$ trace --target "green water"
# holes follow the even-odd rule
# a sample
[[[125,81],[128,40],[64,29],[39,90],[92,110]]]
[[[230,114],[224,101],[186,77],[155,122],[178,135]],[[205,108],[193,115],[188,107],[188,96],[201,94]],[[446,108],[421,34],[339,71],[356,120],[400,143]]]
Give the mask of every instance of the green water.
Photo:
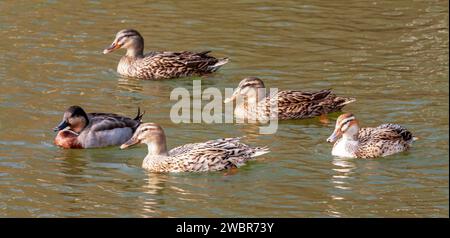
[[[0,217],[234,217],[238,216],[301,217],[449,217],[449,128],[448,1],[261,1],[241,0],[223,2],[139,1],[135,4],[122,1],[79,1],[76,5],[60,1],[0,1],[0,30],[2,36],[0,50]],[[169,93],[176,87],[192,88],[192,78],[167,81],[139,81],[122,78],[114,72],[123,50],[103,56],[102,50],[111,43],[116,32],[123,28],[136,28],[145,38],[146,50],[212,50],[212,56],[230,57],[231,61],[218,72],[202,79],[203,87],[234,88],[245,76],[259,76],[267,86],[282,89],[316,90],[331,88],[339,95],[356,97],[358,101],[345,107],[343,112],[354,112],[363,127],[389,122],[402,124],[420,138],[409,152],[374,160],[342,159],[331,157],[332,145],[324,142],[332,132],[338,113],[330,114],[330,124],[323,124],[317,119],[281,122],[275,135],[260,135],[256,125],[222,124],[173,124],[168,117],[174,101],[169,101]],[[224,176],[223,172],[200,174],[150,174],[140,167],[148,148],[144,146],[122,151],[115,147],[89,150],[62,150],[52,144],[55,133],[51,130],[60,121],[64,110],[75,103],[90,112],[112,112],[133,116],[138,106],[147,111],[144,120],[159,123],[165,128],[169,147],[223,137],[247,135],[245,142],[252,145],[269,145],[272,152],[243,167],[234,175]]]

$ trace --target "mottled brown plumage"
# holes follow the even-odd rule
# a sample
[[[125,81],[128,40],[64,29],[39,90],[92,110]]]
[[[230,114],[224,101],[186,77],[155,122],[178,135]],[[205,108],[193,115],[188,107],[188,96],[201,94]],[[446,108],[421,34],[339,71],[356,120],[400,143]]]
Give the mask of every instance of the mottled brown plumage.
[[[329,142],[335,142],[332,152],[332,155],[343,157],[366,158],[372,158],[386,156],[407,150],[415,139],[410,131],[399,125],[395,124],[383,124],[374,128],[359,128],[358,123],[353,114],[347,113],[340,116],[337,120],[335,129],[332,135],[326,140]]]
[[[197,76],[212,73],[228,62],[228,58],[218,59],[207,54],[211,51],[198,52],[200,53],[186,51],[180,52],[151,52],[144,55],[143,51],[144,47],[144,41],[140,33],[132,29],[126,29],[118,32],[111,46],[104,50],[105,54],[120,48],[127,49],[126,55],[121,58],[117,68],[117,72],[122,75],[135,78],[144,79],[166,79],[193,76]]]
[[[235,112],[235,116],[242,118],[252,118],[262,119],[275,118],[277,114],[279,120],[294,119],[301,119],[314,117],[341,110],[345,105],[355,101],[353,98],[341,97],[336,96],[329,90],[323,90],[314,92],[298,91],[291,90],[283,91],[279,91],[275,94],[266,95],[264,83],[258,78],[254,77],[247,77],[241,81],[238,87],[234,92],[231,98],[225,100],[226,103],[234,100],[238,100]],[[271,105],[278,106],[273,108]]]
[[[217,171],[237,167],[244,165],[246,161],[258,156],[269,152],[268,148],[264,147],[251,147],[240,142],[240,138],[228,138],[206,141],[208,142],[187,144],[167,151],[166,144],[166,138],[163,129],[158,125],[154,123],[146,123],[139,126],[132,138],[121,146],[122,149],[140,143],[146,143],[149,151],[142,164],[143,168],[153,172],[196,172]]]

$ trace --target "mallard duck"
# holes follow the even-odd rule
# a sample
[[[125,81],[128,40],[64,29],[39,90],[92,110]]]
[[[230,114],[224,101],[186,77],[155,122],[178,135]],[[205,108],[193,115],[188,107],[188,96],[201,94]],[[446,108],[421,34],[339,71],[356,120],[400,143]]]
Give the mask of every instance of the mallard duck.
[[[116,145],[120,145],[130,139],[138,126],[140,125],[143,114],[141,114],[139,109],[136,117],[133,119],[115,114],[111,113],[86,113],[80,106],[71,106],[65,111],[62,122],[58,126],[53,129],[59,132],[54,140],[55,144],[63,148],[86,148],[103,147]]]
[[[350,113],[346,113],[339,116],[336,122],[335,130],[326,142],[335,143],[332,150],[332,155],[340,157],[361,158],[371,158],[391,155],[409,149],[413,141],[418,138],[413,137],[412,133],[400,125],[394,124],[383,124],[374,128],[360,128],[354,115]]]
[[[140,143],[147,144],[148,148],[148,154],[145,158],[142,165],[143,168],[152,172],[197,172],[216,171],[234,168],[241,166],[247,161],[257,156],[265,154],[269,152],[268,147],[251,147],[240,142],[240,138],[229,138],[213,140],[201,143],[197,143],[187,144],[173,149],[169,151],[167,150],[165,133],[160,125],[153,123],[144,123],[139,126],[132,138],[120,146],[121,150]]]
[[[198,52],[198,53],[185,51],[181,52],[150,52],[146,54],[143,53],[144,47],[144,39],[138,31],[131,29],[125,29],[118,32],[113,42],[108,48],[104,49],[103,53],[106,54],[118,49],[123,48],[127,50],[125,55],[120,60],[117,68],[117,72],[124,76],[142,79],[166,79],[193,76],[199,76],[217,71],[220,67],[228,62],[228,58],[218,59],[207,54],[211,51]]]
[[[265,120],[278,117],[279,120],[313,118],[311,117],[322,116],[340,110],[346,105],[355,101],[355,98],[339,97],[331,93],[331,90],[323,90],[315,92],[295,91],[291,90],[287,91],[278,91],[278,93],[266,96],[265,91],[265,86],[261,79],[254,77],[248,77],[243,79],[233,93],[231,97],[224,100],[224,104],[236,100],[237,104],[234,112],[236,117],[241,118],[261,119]],[[275,111],[271,110],[271,105],[274,107]]]

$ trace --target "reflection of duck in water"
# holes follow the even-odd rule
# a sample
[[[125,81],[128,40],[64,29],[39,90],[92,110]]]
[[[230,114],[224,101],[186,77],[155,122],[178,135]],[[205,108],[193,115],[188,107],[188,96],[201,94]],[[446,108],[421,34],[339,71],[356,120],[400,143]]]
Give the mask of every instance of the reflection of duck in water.
[[[86,113],[80,106],[71,106],[65,111],[62,122],[53,130],[59,131],[54,141],[55,144],[64,148],[85,148],[104,147],[108,146],[119,145],[131,138],[136,128],[140,125],[142,116],[138,108],[138,115],[133,119],[115,114],[111,113]]]
[[[359,128],[358,122],[353,114],[347,113],[342,115],[337,119],[335,129],[332,135],[327,140],[327,142],[335,142],[332,152],[332,155],[342,157],[365,158],[371,158],[390,155],[407,150],[415,139],[411,132],[397,124],[383,124],[374,128]]]
[[[157,124],[153,123],[146,123],[139,126],[132,138],[121,146],[121,149],[140,143],[144,143],[148,145],[148,153],[143,162],[143,168],[153,172],[196,172],[217,171],[241,166],[247,161],[255,157],[269,152],[268,148],[264,147],[251,147],[239,142],[240,138],[229,138],[213,140],[201,143],[195,143],[183,145],[167,151],[165,131]]]
[[[125,92],[140,92],[144,91],[144,88],[141,80],[139,80],[131,78],[119,78],[118,83],[117,85],[119,90]]]
[[[220,67],[228,62],[228,58],[218,59],[207,54],[211,51],[206,51],[197,53],[185,51],[181,52],[151,52],[144,55],[144,40],[140,33],[132,29],[125,29],[118,32],[112,44],[102,52],[106,54],[118,49],[123,48],[127,50],[126,55],[121,58],[117,68],[117,72],[122,75],[135,78],[144,79],[166,79],[192,76],[208,74],[217,71]]]
[[[271,105],[277,106],[277,116],[279,120],[298,119],[312,118],[318,116],[324,116],[329,113],[338,111],[346,105],[355,101],[353,98],[341,97],[335,95],[329,90],[324,90],[312,92],[287,90],[289,91],[280,91],[275,95],[265,96],[265,85],[258,77],[247,77],[241,81],[230,98],[225,99],[224,104],[240,98],[245,99],[238,102],[235,109],[235,115],[240,118],[264,119],[276,117],[271,113]]]

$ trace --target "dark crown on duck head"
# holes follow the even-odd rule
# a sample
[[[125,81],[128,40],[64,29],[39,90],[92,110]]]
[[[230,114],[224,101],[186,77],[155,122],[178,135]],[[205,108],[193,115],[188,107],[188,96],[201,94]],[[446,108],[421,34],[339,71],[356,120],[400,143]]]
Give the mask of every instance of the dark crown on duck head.
[[[85,118],[88,119],[86,112],[79,106],[74,105],[74,106],[69,107],[66,111],[68,117],[76,117],[80,116]]]
[[[118,42],[123,38],[126,37],[138,36],[139,38],[143,38],[140,33],[136,30],[132,29],[122,29],[124,30],[120,30],[116,35],[116,38]]]
[[[265,88],[265,86],[262,80],[257,77],[250,76],[252,77],[247,77],[242,80],[239,84],[239,87],[242,88],[248,87],[257,88]]]

